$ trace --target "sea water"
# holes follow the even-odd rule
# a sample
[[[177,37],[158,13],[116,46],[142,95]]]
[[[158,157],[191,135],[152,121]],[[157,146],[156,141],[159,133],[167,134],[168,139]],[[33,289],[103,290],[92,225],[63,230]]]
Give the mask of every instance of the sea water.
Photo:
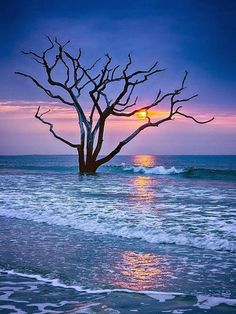
[[[236,313],[236,156],[119,156],[99,169],[96,175],[78,175],[77,156],[0,156],[0,313],[194,313]]]

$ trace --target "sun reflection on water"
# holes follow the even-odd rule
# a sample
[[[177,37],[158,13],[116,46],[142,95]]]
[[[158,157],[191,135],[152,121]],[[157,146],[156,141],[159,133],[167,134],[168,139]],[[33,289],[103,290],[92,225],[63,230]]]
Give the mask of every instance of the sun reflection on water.
[[[156,255],[151,253],[139,253],[132,251],[124,251],[121,257],[122,263],[118,266],[115,267],[119,274],[116,282],[113,282],[113,285],[117,285],[123,288],[135,290],[144,290],[156,288],[161,286],[165,281],[168,277],[172,275],[168,261],[166,257],[160,255]]]
[[[156,164],[156,156],[150,155],[135,155],[134,157],[133,155],[132,161],[134,165],[139,166],[150,167],[154,167]]]
[[[147,201],[151,201],[155,198],[155,194],[151,186],[152,186],[153,179],[147,176],[138,176],[133,179],[133,184],[135,188],[135,197],[141,198],[143,200]]]
[[[157,181],[155,178],[155,180],[150,176],[144,175],[134,176],[133,181],[134,191],[133,196],[135,197],[136,201],[147,202],[151,202],[155,199],[156,195],[155,189],[156,190]],[[156,156],[148,155],[135,155],[137,156],[133,156],[133,158],[132,162],[135,166],[142,167],[154,167],[156,164]],[[155,188],[153,185],[155,182]]]

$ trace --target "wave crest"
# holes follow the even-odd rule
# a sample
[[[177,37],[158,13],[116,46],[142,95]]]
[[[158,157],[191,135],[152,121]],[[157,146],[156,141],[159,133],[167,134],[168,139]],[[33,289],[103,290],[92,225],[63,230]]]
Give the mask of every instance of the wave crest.
[[[135,173],[151,174],[162,175],[167,175],[184,173],[187,170],[182,169],[178,169],[173,166],[170,168],[166,168],[163,166],[148,167],[140,166],[123,166],[123,170]]]
[[[228,169],[222,169],[200,168],[188,167],[184,168],[180,168],[173,166],[168,168],[164,166],[158,166],[150,167],[130,165],[121,164],[120,166],[114,165],[107,165],[103,166],[104,170],[112,173],[115,172],[124,172],[133,174],[156,175],[164,176],[169,175],[175,175],[186,178],[195,179],[203,179],[224,180],[231,180],[236,181],[236,170]]]

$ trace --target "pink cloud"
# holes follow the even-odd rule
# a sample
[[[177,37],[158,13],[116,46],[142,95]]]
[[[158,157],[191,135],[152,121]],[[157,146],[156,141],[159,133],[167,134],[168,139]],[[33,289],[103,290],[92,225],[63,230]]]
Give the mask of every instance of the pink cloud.
[[[47,127],[33,117],[39,104],[42,108],[42,112],[51,109],[51,112],[44,117],[54,124],[56,132],[64,136],[73,141],[78,142],[78,137],[79,131],[76,113],[72,108],[63,106],[56,102],[38,101],[10,100],[12,101],[0,101],[0,127],[2,147],[1,153],[7,152],[18,153],[40,153],[55,152],[60,153],[71,152],[68,149],[54,139],[49,132]],[[178,116],[175,120],[162,125],[157,129],[150,129],[145,131],[122,152],[123,153],[175,153],[179,153],[189,151],[189,153],[198,153],[203,151],[208,152],[209,142],[214,144],[213,152],[218,153],[222,152],[220,141],[228,142],[227,151],[235,151],[229,140],[235,132],[236,126],[236,114],[226,113],[217,113],[214,121],[209,124],[201,126],[196,124],[191,120]],[[126,118],[113,117],[108,120],[105,135],[105,143],[104,152],[110,151],[116,142],[123,139],[146,120],[140,120],[135,115],[132,119]],[[163,109],[159,111],[152,111],[151,117],[153,120],[158,119],[169,113]],[[194,114],[200,120],[208,120],[212,113],[204,112],[204,113],[195,111]],[[183,111],[187,114],[192,114],[188,108]]]

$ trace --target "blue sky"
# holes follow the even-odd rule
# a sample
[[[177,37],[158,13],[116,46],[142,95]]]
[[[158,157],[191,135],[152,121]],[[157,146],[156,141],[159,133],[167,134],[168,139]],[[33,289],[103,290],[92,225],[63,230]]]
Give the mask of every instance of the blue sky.
[[[75,1],[69,0],[65,1],[25,0],[1,2],[0,30],[2,47],[0,51],[1,74],[0,79],[0,101],[28,101],[49,100],[45,95],[28,81],[14,75],[14,71],[19,70],[35,74],[39,73],[38,66],[19,52],[24,49],[29,49],[40,51],[46,47],[47,43],[44,35],[56,36],[61,40],[71,39],[71,51],[76,51],[79,47],[83,47],[85,62],[89,62],[102,56],[104,52],[109,52],[117,63],[125,64],[127,53],[132,52],[136,67],[148,66],[158,59],[160,67],[168,69],[144,89],[146,99],[151,98],[159,86],[166,90],[173,89],[180,81],[186,68],[190,74],[188,85],[189,92],[197,92],[201,96],[189,107],[200,113],[218,116],[223,124],[222,116],[231,117],[236,114],[235,106],[236,68],[235,58],[236,54],[236,1],[195,1],[191,0],[141,1]],[[232,140],[235,129],[231,126],[222,132],[217,128],[215,140],[208,128],[199,131],[199,149],[189,149],[189,153],[208,153],[207,144],[202,145],[202,140],[205,144],[205,137],[209,135],[209,141],[225,141],[227,149],[214,147],[210,153],[236,153]],[[47,149],[42,145],[42,150],[19,149],[13,150],[14,140],[17,144],[20,138],[11,135],[12,146],[2,141],[2,149],[0,153],[48,153]],[[191,140],[186,141],[186,134],[190,130],[187,125],[183,132],[182,138],[187,144]],[[22,133],[22,137],[31,143],[34,139]],[[64,152],[64,148],[59,148],[55,142],[55,152]],[[160,153],[175,153],[175,151],[165,150],[164,145]],[[127,153],[143,152],[132,148]],[[153,152],[152,148],[145,147],[145,152]],[[9,135],[3,127],[4,137]],[[18,120],[19,128],[15,131],[20,133],[20,124]],[[188,145],[183,151],[188,153]]]

